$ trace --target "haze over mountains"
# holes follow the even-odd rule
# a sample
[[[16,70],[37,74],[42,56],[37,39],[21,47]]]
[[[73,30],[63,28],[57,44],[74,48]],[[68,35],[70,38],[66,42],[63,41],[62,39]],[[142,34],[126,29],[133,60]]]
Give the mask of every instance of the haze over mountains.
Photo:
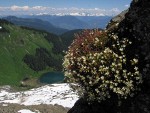
[[[25,18],[37,18],[42,20],[47,21],[54,25],[54,26],[58,26],[58,27],[67,29],[71,30],[76,29],[86,29],[101,28],[105,28],[107,23],[111,20],[109,19],[112,19],[112,16],[79,16],[73,15],[75,16],[69,15],[60,16],[54,15],[31,15],[33,16],[28,16]]]
[[[44,30],[51,33],[57,34],[61,34],[68,31],[67,29],[60,28],[53,25],[49,22],[48,21],[44,21],[40,19],[32,18],[20,18],[13,16],[7,16],[9,17],[5,17],[3,18],[11,22],[16,25],[29,27],[32,28],[42,30]]]
[[[5,19],[15,24],[16,25],[29,27],[41,30],[45,30],[45,31],[60,35],[70,30],[79,29],[86,29],[101,28],[105,28],[107,23],[109,22],[112,17],[113,16],[73,16],[69,15],[63,16],[41,15],[27,15],[25,16],[16,17],[14,16],[2,17]]]

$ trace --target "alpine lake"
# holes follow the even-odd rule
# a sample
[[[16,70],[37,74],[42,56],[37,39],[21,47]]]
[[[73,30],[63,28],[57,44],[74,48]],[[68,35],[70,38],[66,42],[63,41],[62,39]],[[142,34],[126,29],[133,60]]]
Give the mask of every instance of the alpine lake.
[[[48,84],[59,83],[63,82],[64,78],[64,73],[60,72],[49,72],[44,74],[39,78],[39,82],[44,84]]]

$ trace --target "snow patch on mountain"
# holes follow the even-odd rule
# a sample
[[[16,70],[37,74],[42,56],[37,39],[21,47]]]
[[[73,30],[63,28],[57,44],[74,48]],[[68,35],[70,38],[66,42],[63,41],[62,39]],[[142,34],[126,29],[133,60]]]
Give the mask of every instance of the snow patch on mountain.
[[[69,13],[57,13],[51,14],[45,13],[31,14],[29,15],[45,15],[58,16],[109,16],[102,13],[90,13],[80,12],[82,13],[78,12],[71,12]]]
[[[33,112],[27,109],[21,109],[23,110],[19,110],[18,113],[41,113],[39,111],[35,112]]]
[[[61,84],[55,84],[47,85],[37,88],[32,89],[27,91],[14,92],[10,92],[10,88],[8,87],[6,87],[0,88],[0,103],[16,103],[24,105],[33,105],[46,104],[50,104],[54,105],[55,104],[62,105],[62,106],[71,108],[78,99],[79,98],[77,94],[77,92],[73,91],[67,83],[63,83]]]

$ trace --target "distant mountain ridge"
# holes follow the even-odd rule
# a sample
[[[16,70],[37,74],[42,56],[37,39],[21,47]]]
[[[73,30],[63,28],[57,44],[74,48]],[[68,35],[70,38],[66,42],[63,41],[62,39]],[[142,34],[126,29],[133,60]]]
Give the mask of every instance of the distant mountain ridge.
[[[59,16],[45,15],[35,15],[31,16],[27,16],[26,18],[34,18],[41,19],[41,20],[50,22],[51,24],[60,28],[69,29],[67,30],[80,29],[84,29],[88,28],[88,24],[85,22],[78,19],[74,16]]]
[[[2,18],[4,19],[15,24],[16,25],[29,27],[41,30],[44,30],[51,33],[58,34],[58,35],[68,31],[67,29],[57,27],[53,25],[47,21],[41,20],[42,19],[30,18],[22,18],[13,16],[10,16]]]
[[[41,19],[41,20],[50,22],[51,24],[58,27],[63,28],[70,30],[79,29],[88,29],[99,28],[103,29],[105,28],[107,23],[112,19],[112,16],[78,16],[74,15],[76,16],[68,15],[63,16],[49,15],[26,15],[28,16],[23,16],[23,18],[34,18]]]
[[[109,16],[103,13],[94,13],[90,12],[92,13],[86,12],[66,12],[62,13],[43,13],[31,14],[34,15],[46,15],[59,16]]]
[[[89,27],[87,28],[91,29],[96,28],[104,29],[108,23],[112,18],[112,16],[76,16],[77,19],[78,17],[78,19],[87,23]]]
[[[29,27],[41,30],[45,30],[45,31],[59,35],[64,33],[68,31],[68,30],[81,29],[90,29],[99,28],[104,29],[109,21],[112,19],[112,16],[75,16],[67,15],[63,16],[49,15],[25,15],[27,16],[22,16],[18,17],[12,16],[2,17],[5,19],[15,24],[16,25]]]

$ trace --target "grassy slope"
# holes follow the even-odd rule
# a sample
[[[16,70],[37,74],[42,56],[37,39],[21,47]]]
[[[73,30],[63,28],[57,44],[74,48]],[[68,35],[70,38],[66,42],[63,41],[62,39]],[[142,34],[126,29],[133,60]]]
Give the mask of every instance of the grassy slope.
[[[35,49],[41,47],[46,48],[50,53],[53,45],[47,41],[43,36],[47,34],[37,32],[30,30],[22,29],[19,27],[9,24],[4,24],[3,27],[9,31],[9,33],[3,32],[1,33],[0,31],[0,85],[3,85],[7,84],[12,85],[19,85],[21,80],[26,77],[36,77],[42,74],[42,72],[35,72],[28,67],[22,60],[23,57],[28,53],[33,54],[35,53]],[[46,70],[49,71],[50,71],[50,69]],[[44,71],[46,71],[45,69]]]

